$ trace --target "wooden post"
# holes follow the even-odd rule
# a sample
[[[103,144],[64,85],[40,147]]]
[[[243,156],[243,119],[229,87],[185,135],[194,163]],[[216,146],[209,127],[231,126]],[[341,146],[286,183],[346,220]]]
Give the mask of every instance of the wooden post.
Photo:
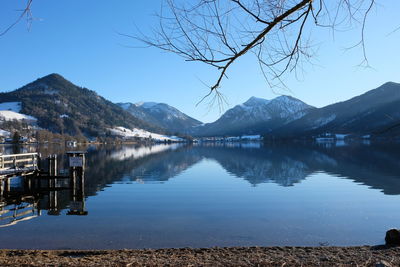
[[[48,171],[50,177],[52,174],[52,155],[49,155],[47,159],[48,161]]]
[[[59,215],[60,213],[58,206],[58,193],[56,190],[57,184],[57,180],[55,176],[57,176],[57,156],[58,155],[54,154],[48,157],[49,163],[49,170],[48,185],[50,190],[49,195],[49,200],[48,215]]]
[[[52,155],[54,156],[54,163],[53,161],[54,167],[53,172],[54,176],[57,176],[57,154]]]
[[[48,156],[49,168],[49,176],[57,176],[57,155],[55,154]]]
[[[70,183],[71,191],[71,200],[74,201],[75,201],[76,192],[77,188],[76,177],[76,173],[74,170],[71,174],[71,179]]]
[[[67,152],[69,159],[69,168],[70,178],[71,196],[70,209],[67,213],[67,215],[86,215],[89,213],[85,209],[84,183],[85,156],[85,152],[72,151],[74,152]]]
[[[85,180],[84,169],[82,169],[81,172],[80,183],[81,181],[80,188],[80,200],[82,203],[82,213],[85,215],[89,214],[87,213],[89,212],[85,211],[85,187],[84,189],[85,184]]]

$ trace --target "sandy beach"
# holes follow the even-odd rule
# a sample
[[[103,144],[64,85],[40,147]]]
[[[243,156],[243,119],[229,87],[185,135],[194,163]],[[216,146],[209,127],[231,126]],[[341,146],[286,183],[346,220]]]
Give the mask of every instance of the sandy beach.
[[[190,249],[192,248],[171,249],[119,250],[89,251],[67,250],[0,250],[0,266],[7,266],[380,266],[400,266],[400,247],[374,246],[376,247],[362,246],[360,247],[243,247]]]

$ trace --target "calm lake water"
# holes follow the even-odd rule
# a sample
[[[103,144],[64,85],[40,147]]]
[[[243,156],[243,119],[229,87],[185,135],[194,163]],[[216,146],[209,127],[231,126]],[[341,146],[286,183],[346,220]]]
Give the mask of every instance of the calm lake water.
[[[149,147],[124,146],[118,147],[87,147],[87,167],[85,171],[85,186],[81,198],[72,199],[71,190],[63,190],[55,192],[37,191],[33,199],[20,204],[12,204],[12,199],[22,192],[23,182],[19,179],[13,179],[10,190],[14,193],[3,199],[7,205],[4,209],[20,208],[14,212],[27,212],[19,217],[25,219],[12,223],[16,218],[6,218],[4,214],[0,214],[0,248],[90,249],[237,246],[266,246],[375,245],[384,243],[384,235],[387,229],[400,226],[400,146],[396,144],[363,145],[295,144],[269,145],[244,144],[239,146],[219,145],[198,146],[160,145]],[[65,150],[42,146],[39,151],[44,155],[57,152],[61,161],[66,161]],[[81,207],[83,216],[67,215],[72,207]],[[33,210],[26,206],[32,202],[37,203]],[[2,147],[5,153],[11,153],[11,147]],[[31,151],[37,148],[21,148],[20,151]]]

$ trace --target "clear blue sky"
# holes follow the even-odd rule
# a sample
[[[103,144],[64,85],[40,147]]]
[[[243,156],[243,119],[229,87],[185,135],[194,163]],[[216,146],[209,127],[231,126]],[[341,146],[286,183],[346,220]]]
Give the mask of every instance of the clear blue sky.
[[[130,34],[135,32],[135,24],[146,33],[157,20],[153,15],[160,7],[160,0],[143,1],[127,0],[110,1],[88,0],[34,0],[32,10],[35,19],[28,31],[25,20],[20,23],[8,33],[0,38],[0,91],[10,91],[50,73],[58,73],[74,83],[91,89],[113,102],[128,102],[151,101],[167,103],[204,122],[211,122],[220,116],[217,106],[210,110],[206,104],[196,107],[195,103],[209,91],[201,81],[212,83],[216,76],[215,71],[199,63],[188,63],[178,56],[161,52],[155,49],[140,49],[126,47],[138,44],[131,39],[120,36],[118,32]],[[270,99],[276,97],[278,93],[291,95],[318,107],[350,98],[377,87],[387,81],[400,82],[400,31],[388,35],[391,31],[400,25],[400,0],[377,0],[378,5],[371,14],[367,24],[366,37],[367,50],[370,64],[374,69],[364,69],[357,67],[362,58],[361,49],[347,50],[343,49],[356,43],[359,37],[359,29],[336,34],[334,40],[328,31],[315,30],[313,37],[314,43],[318,44],[318,53],[314,60],[316,64],[306,66],[304,77],[299,80],[293,76],[285,80],[291,92],[280,91],[276,92],[267,86],[254,59],[247,57],[237,62],[229,72],[229,80],[224,80],[222,91],[228,99],[228,108],[246,101],[249,97],[254,96]],[[15,10],[22,7],[24,1],[0,0],[0,31],[13,22],[19,14]]]

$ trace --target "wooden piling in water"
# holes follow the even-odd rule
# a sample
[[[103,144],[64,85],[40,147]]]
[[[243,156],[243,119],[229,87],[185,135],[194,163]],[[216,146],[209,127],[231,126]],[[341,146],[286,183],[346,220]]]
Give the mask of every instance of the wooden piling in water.
[[[85,210],[84,187],[84,181],[85,159],[85,152],[77,151],[67,152],[69,160],[69,168],[71,191],[71,198],[70,209],[67,213],[67,215],[86,215],[89,213]]]
[[[57,176],[57,155],[55,154],[48,156],[48,164],[49,168],[48,173],[49,171],[49,176]]]

